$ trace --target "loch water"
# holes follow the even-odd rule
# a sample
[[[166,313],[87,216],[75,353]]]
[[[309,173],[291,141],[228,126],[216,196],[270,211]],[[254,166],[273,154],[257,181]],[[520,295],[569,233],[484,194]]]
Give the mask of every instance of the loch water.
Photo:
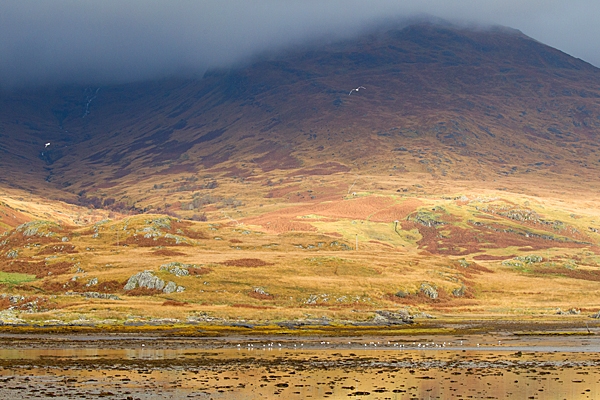
[[[108,399],[427,399],[600,399],[600,339],[595,336],[569,337],[529,337],[484,335],[463,337],[439,336],[424,337],[292,338],[288,337],[184,338],[101,336],[0,336],[0,398],[30,399],[51,397],[57,399],[101,398]]]

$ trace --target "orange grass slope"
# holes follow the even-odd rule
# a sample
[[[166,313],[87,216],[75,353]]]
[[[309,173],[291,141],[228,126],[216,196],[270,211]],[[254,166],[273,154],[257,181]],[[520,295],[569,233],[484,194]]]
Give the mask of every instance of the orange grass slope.
[[[283,208],[279,217],[274,210],[260,226],[252,225],[251,218],[235,221],[193,222],[157,215],[140,215],[117,220],[107,220],[82,228],[41,221],[25,224],[5,234],[0,244],[2,291],[15,297],[14,304],[5,304],[26,321],[47,324],[57,320],[93,323],[166,323],[203,321],[225,323],[240,320],[264,321],[307,320],[318,318],[340,321],[370,321],[378,310],[406,309],[412,313],[425,312],[439,317],[448,316],[510,318],[515,314],[554,319],[558,309],[579,311],[584,317],[600,307],[596,294],[600,275],[600,254],[597,215],[588,213],[585,208],[565,210],[562,204],[501,192],[488,192],[485,197],[472,193],[440,197],[386,196],[357,193],[357,197],[307,207],[310,213],[293,216]],[[167,293],[162,288],[126,288],[130,279],[142,272],[184,289]],[[413,210],[397,221],[370,220],[377,205],[390,209]],[[272,228],[268,222],[278,219],[289,222]],[[340,213],[346,203],[350,214]]]

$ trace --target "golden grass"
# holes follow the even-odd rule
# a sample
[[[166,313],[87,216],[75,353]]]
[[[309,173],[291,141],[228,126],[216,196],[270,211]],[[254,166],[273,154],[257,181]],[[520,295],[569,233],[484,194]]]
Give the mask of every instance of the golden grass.
[[[64,235],[77,252],[44,254],[30,244],[18,249],[20,261],[53,263],[66,262],[73,266],[66,274],[46,276],[3,289],[7,292],[47,296],[58,309],[30,314],[21,313],[20,318],[31,321],[84,319],[98,322],[109,320],[118,324],[129,320],[147,323],[153,320],[172,319],[184,323],[201,315],[216,321],[269,321],[306,320],[325,317],[335,321],[353,320],[370,321],[375,310],[407,308],[437,315],[491,315],[495,318],[512,318],[516,315],[553,315],[557,308],[592,310],[600,309],[597,282],[574,275],[544,274],[544,269],[572,263],[579,269],[595,272],[600,265],[600,253],[596,247],[600,236],[588,228],[600,221],[591,200],[566,202],[562,196],[544,198],[463,186],[458,182],[452,189],[443,182],[424,182],[423,194],[399,195],[391,188],[374,195],[361,191],[358,197],[342,197],[306,205],[274,203],[261,209],[254,204],[239,210],[228,210],[216,221],[185,223],[159,215],[123,217],[75,228],[77,213],[66,214],[72,221],[61,221],[70,228]],[[73,277],[80,283],[76,291],[95,291],[94,285],[84,286],[92,280],[126,282],[130,276],[148,269],[161,279],[186,287],[184,292],[149,296],[131,296],[121,289],[113,291],[121,300],[89,299],[65,294]],[[482,239],[475,252],[469,252],[469,243],[456,243],[465,254],[445,253],[454,240],[467,240],[456,236],[456,229],[473,232],[473,221],[537,235],[549,234],[583,243],[577,245],[559,241],[533,242],[531,248],[524,245],[493,246],[493,232],[486,237],[474,235],[475,240]],[[515,220],[488,211],[510,206],[534,210],[546,221],[559,221],[579,232],[549,230],[546,225]],[[407,216],[414,212],[430,213],[446,223],[431,229],[413,222],[408,230],[401,228],[407,217],[400,220],[396,230],[394,222],[381,220],[400,210]],[[198,266],[209,273],[178,277],[158,268],[173,261]],[[539,265],[519,269],[502,264],[502,259],[530,254],[541,255],[545,261]],[[148,245],[140,246],[130,239],[154,232],[178,236],[186,239],[186,246],[149,238]],[[315,230],[274,232],[267,223],[277,218],[287,221],[301,221]],[[432,301],[417,293],[425,282],[438,288],[440,298]],[[455,297],[451,292],[464,286],[470,294],[468,298]],[[6,262],[7,245],[0,249],[0,269]],[[450,195],[438,196],[426,193],[447,190]],[[400,291],[410,294],[407,298],[392,297]],[[252,295],[257,287],[268,296]],[[525,244],[522,234],[509,234]],[[35,219],[39,212],[33,207],[30,219]],[[245,224],[244,214],[249,217],[253,224]],[[13,201],[14,206],[27,207]]]

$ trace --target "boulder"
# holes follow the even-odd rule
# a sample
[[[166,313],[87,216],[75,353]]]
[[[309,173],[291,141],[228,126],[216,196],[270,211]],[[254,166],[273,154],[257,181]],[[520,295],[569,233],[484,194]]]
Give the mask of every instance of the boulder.
[[[126,290],[132,290],[139,287],[160,290],[165,293],[182,292],[186,289],[182,286],[178,286],[175,282],[170,281],[165,284],[165,281],[156,276],[150,271],[144,271],[134,275],[130,277],[124,288]]]
[[[150,271],[144,271],[136,274],[130,277],[124,288],[126,290],[132,290],[136,288],[141,287],[152,289],[163,290],[165,286],[165,282],[161,279],[156,276]]]
[[[420,287],[420,291],[425,295],[431,299],[437,299],[438,297],[438,292],[437,290],[432,284],[424,282],[425,283],[422,283]]]
[[[86,285],[88,287],[97,285],[99,281],[97,277],[93,277],[95,278],[91,278]]]
[[[558,308],[556,312],[557,315],[578,315],[580,314],[580,310],[574,308],[564,311],[562,309]]]
[[[168,271],[170,273],[176,276],[189,276],[189,268],[198,268],[198,266],[194,264],[185,264],[177,262],[173,262],[161,265],[160,270]]]
[[[406,324],[410,324],[414,323],[413,318],[406,310],[402,310],[395,312],[384,310],[377,310],[375,317],[373,321],[376,324],[386,324],[393,325]]]

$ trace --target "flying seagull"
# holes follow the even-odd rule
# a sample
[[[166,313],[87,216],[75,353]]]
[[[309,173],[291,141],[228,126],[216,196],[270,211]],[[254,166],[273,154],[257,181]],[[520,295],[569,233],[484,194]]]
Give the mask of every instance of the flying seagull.
[[[351,90],[349,93],[349,95],[353,94],[351,93],[355,91],[357,92],[361,89],[367,89],[363,86],[360,86],[356,88]]]
[[[49,142],[45,144],[45,148],[49,147],[51,143],[50,144]]]

